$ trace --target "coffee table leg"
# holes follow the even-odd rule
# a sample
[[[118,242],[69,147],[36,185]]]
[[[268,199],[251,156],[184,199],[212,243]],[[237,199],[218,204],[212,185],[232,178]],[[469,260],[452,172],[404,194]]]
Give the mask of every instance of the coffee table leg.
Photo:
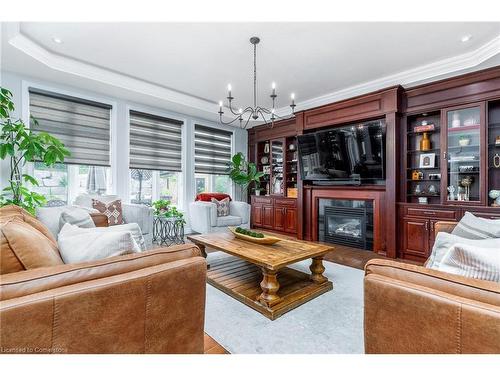
[[[205,247],[205,245],[200,244],[196,244],[200,250],[202,254],[202,256],[206,259],[207,259],[207,255]],[[207,269],[210,269],[210,266],[207,262]]]
[[[277,279],[277,271],[273,271],[262,268],[263,275],[263,279],[260,284],[262,291],[258,299],[260,303],[267,307],[270,307],[280,302],[281,298],[276,294],[280,286]]]
[[[310,277],[313,282],[319,284],[320,284],[329,280],[324,276],[323,275],[325,268],[322,263],[322,261],[323,257],[317,257],[312,259],[312,264],[310,265],[311,275]]]

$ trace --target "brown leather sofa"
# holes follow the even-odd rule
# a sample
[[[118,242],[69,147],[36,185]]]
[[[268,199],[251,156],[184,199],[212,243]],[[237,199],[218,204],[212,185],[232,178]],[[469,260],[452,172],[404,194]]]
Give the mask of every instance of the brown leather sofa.
[[[56,265],[0,275],[0,353],[204,353],[204,326],[206,263],[198,248],[190,243],[136,254],[114,257],[88,263]],[[94,222],[105,225],[102,217],[94,217]]]
[[[364,290],[364,332],[366,353],[440,353],[444,354],[471,353],[500,353],[500,284],[453,275],[419,266],[388,260],[377,259],[369,261],[365,267]],[[451,232],[456,223],[450,222],[441,222],[436,224],[435,230]]]

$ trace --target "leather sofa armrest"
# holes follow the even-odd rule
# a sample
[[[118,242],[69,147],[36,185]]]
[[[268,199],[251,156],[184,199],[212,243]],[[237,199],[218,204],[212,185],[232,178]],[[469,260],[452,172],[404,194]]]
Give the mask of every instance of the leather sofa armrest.
[[[500,285],[492,282],[471,279],[413,265],[386,260],[372,260],[365,266],[364,291],[364,329],[366,353],[500,353]]]
[[[29,295],[0,302],[1,338],[2,352],[69,353],[203,353],[206,275],[206,264],[203,258],[195,257],[146,267],[132,271],[64,286]]]
[[[176,245],[149,251],[107,258],[95,261],[76,264],[65,264],[60,266],[39,268],[20,272],[3,275],[0,279],[0,301],[37,293],[52,289],[130,272],[157,265],[194,257],[201,257],[201,253],[198,247],[193,244]]]
[[[109,226],[109,222],[107,216],[103,213],[89,213],[96,227],[107,227]]]
[[[439,221],[435,223],[434,226],[435,233],[442,232],[451,233],[458,223],[453,221]]]

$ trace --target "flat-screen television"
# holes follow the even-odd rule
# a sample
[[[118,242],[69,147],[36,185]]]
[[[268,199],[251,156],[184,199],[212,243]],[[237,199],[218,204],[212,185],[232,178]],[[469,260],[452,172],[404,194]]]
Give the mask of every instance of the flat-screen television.
[[[385,184],[385,123],[382,119],[343,127],[332,128],[298,136],[299,163],[302,180],[320,184]]]

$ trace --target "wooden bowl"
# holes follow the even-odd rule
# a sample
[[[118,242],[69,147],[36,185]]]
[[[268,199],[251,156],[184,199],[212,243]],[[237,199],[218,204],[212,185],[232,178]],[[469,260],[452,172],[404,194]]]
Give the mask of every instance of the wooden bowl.
[[[246,235],[239,233],[236,232],[236,228],[234,227],[228,227],[229,230],[234,234],[236,238],[247,241],[259,244],[266,245],[272,245],[275,243],[280,241],[281,239],[277,237],[272,236],[264,235],[264,238],[257,238]]]

